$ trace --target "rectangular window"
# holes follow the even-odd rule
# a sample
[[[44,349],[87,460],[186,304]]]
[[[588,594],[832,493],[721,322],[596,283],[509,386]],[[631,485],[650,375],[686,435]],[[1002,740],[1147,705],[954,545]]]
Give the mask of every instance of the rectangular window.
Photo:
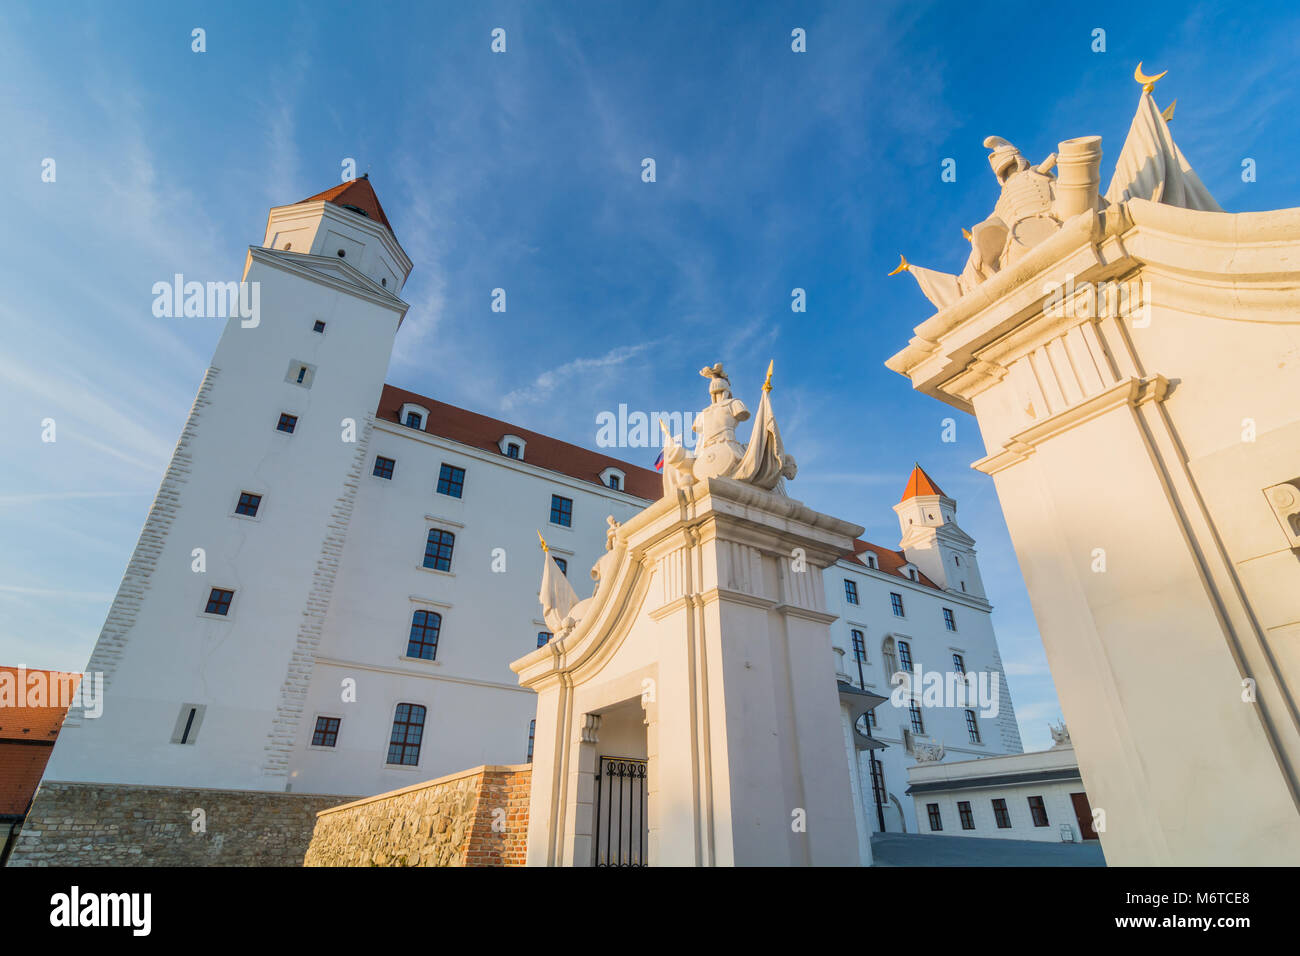
[[[296,381],[298,384],[304,383],[308,369],[304,366],[300,366],[297,372]]]
[[[614,490],[619,490],[621,487],[621,482],[618,475],[610,475],[608,479],[608,487]]]
[[[1005,799],[1000,798],[992,799],[992,807],[994,812],[996,823],[998,828],[1011,828],[1011,823]]]
[[[900,617],[904,617],[904,608],[902,595],[891,591],[890,595],[891,607],[894,615]]]
[[[316,320],[313,327],[313,331],[317,333],[323,333],[326,327],[326,323],[320,320]]]
[[[910,643],[901,640],[897,642],[900,664],[902,670],[910,672],[915,670],[910,650]]]
[[[465,469],[443,463],[441,466],[436,491],[440,494],[458,498],[462,497],[465,474]]]
[[[535,719],[530,720],[528,737],[526,762],[531,763],[533,760],[533,756],[535,733]]]
[[[847,602],[854,605],[859,605],[858,593],[855,580],[844,579],[845,594]]]
[[[870,755],[869,759],[873,798],[873,803],[887,805],[889,801],[885,791],[883,776],[883,762]]]
[[[537,647],[544,647],[553,638],[553,634],[548,631],[541,631],[537,633]]]
[[[509,443],[507,446],[507,456],[514,459],[520,458],[520,446],[516,443]]]
[[[1032,819],[1034,827],[1048,827],[1049,823],[1042,796],[1029,796],[1028,801]]]
[[[262,496],[241,491],[238,501],[235,514],[253,517],[257,514]]]
[[[952,657],[954,672],[961,675],[965,675],[964,659],[962,655],[957,653],[953,653]]]
[[[396,460],[377,455],[372,473],[372,475],[391,480],[393,476]]]
[[[958,805],[961,827],[964,830],[975,830],[975,825],[971,805],[969,801],[959,801]]]
[[[311,745],[321,747],[335,747],[339,730],[341,719],[330,717],[317,717]]]
[[[205,609],[205,613],[226,616],[229,611],[234,594],[234,590],[212,588]]]
[[[864,637],[862,631],[857,629],[851,629],[851,637],[854,659],[860,662],[866,662],[867,660],[865,649]]]
[[[397,706],[389,744],[387,764],[417,766],[418,764],[426,713],[426,708],[421,705],[401,702]]]
[[[190,745],[195,744],[206,706],[200,704],[184,703],[181,707],[173,731],[171,742],[177,744]]]
[[[450,572],[454,543],[454,534],[440,529],[433,529],[429,531],[426,545],[426,552],[423,563],[424,567],[446,572]]]
[[[956,631],[954,612],[948,608],[943,608],[943,616],[946,628],[949,631]]]
[[[914,733],[921,734],[925,734],[924,722],[921,709],[919,705],[916,701],[909,702],[909,711],[911,724],[911,728]]]
[[[419,609],[413,615],[408,641],[407,657],[429,660],[436,659],[438,640],[440,635],[441,617],[438,613]]]
[[[936,803],[930,803],[926,805],[929,822],[930,831],[943,831],[942,823],[939,805]]]
[[[563,559],[564,558],[552,557],[555,563],[561,572],[567,576],[567,560]]]
[[[421,430],[423,418],[419,413],[412,411],[408,411],[404,424],[408,427]]]
[[[278,431],[293,434],[298,420],[297,416],[290,415],[286,413],[281,413],[276,427]]]
[[[874,709],[867,711],[866,716],[867,725],[869,730],[873,730],[878,729],[878,719]]]
[[[966,723],[970,742],[977,744],[981,743],[976,714],[974,710],[968,709],[965,711]]]
[[[550,517],[552,523],[566,527],[571,527],[573,500],[557,495],[552,495]]]

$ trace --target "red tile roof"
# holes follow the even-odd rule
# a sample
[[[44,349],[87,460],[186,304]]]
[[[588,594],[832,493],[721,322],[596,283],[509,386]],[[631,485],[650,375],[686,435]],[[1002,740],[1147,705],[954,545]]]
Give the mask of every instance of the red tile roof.
[[[600,472],[609,467],[620,469],[625,475],[624,492],[653,502],[662,496],[662,476],[654,470],[637,466],[554,438],[386,384],[383,389],[377,413],[378,419],[398,423],[401,406],[407,402],[427,408],[430,414],[424,431],[478,449],[500,454],[499,441],[506,434],[516,435],[526,442],[525,463],[600,485]]]
[[[905,580],[911,580],[901,569],[910,562],[902,551],[895,551],[861,540],[854,540],[854,552],[843,555],[841,559],[857,561],[865,566],[865,562],[859,556],[870,550],[876,557],[877,569],[899,577]],[[918,569],[916,582],[938,590],[943,590]]]
[[[74,673],[0,666],[0,815],[20,815],[25,813],[40,780],[65,716],[68,702],[82,675]],[[42,689],[41,706],[25,706],[34,700],[35,690],[29,678],[38,674]]]
[[[359,178],[340,184],[301,201],[297,204],[324,200],[342,207],[354,207],[363,211],[366,216],[393,230],[368,179],[368,173]]]
[[[0,815],[21,815],[25,813],[39,783],[52,751],[52,747],[23,745],[19,743],[0,740]]]
[[[915,464],[900,502],[904,501],[917,496],[945,496],[941,490],[919,465]]]
[[[72,672],[62,672],[25,668],[21,673],[17,667],[0,666],[0,740],[44,740],[52,744],[57,736],[67,710],[67,704],[82,675]],[[40,699],[44,701],[44,706],[15,706],[27,703],[34,692],[26,689],[33,686],[31,679],[35,675],[40,675],[41,687],[49,689]],[[56,688],[62,679],[62,691]],[[20,680],[28,686],[20,686]]]

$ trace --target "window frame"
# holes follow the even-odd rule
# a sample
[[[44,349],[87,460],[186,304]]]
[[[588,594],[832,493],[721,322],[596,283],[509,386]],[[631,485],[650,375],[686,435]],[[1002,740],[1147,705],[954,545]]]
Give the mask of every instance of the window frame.
[[[952,608],[943,607],[941,608],[946,629],[950,632],[956,632],[955,614]]]
[[[1044,800],[1041,795],[1029,795],[1027,799],[1031,814],[1031,820],[1034,827],[1039,828],[1045,828],[1051,826],[1047,813]],[[1041,815],[1041,822],[1038,821]]]
[[[428,529],[426,536],[426,546],[421,565],[426,570],[430,570],[442,573],[452,573],[456,536],[453,531],[437,526]],[[433,555],[434,563],[430,564],[430,548],[434,543],[434,534],[440,536]],[[447,548],[446,567],[439,567],[438,562],[443,559],[441,553],[444,543]],[[451,540],[447,543],[441,536],[445,536]]]
[[[982,740],[978,724],[978,718],[973,709],[964,708],[967,731],[970,743],[982,746]]]
[[[908,706],[911,730],[913,734],[920,735],[925,735],[925,724],[921,705],[914,699],[909,701]]]
[[[550,524],[557,527],[572,528],[574,500],[553,492],[551,496],[550,515]],[[557,515],[561,518],[566,518],[566,521],[557,520]]]
[[[970,801],[958,801],[957,804],[961,829],[966,830],[975,830],[976,826],[974,820],[972,806]]]
[[[905,618],[905,607],[902,594],[897,592],[889,592],[890,596],[891,609],[895,617]]]
[[[906,640],[896,638],[895,643],[899,670],[909,673],[915,673],[916,671],[911,652],[910,643]]]
[[[941,811],[938,803],[927,803],[927,814],[930,830],[930,832],[941,832],[943,829]]]
[[[443,615],[438,611],[422,607],[412,608],[404,658],[412,660],[436,661],[443,622]],[[420,648],[419,654],[411,654],[413,644]],[[427,634],[431,629],[433,634],[432,641],[426,640]],[[429,655],[425,656],[424,651],[425,647],[433,649]],[[424,615],[424,621],[417,624],[417,617]],[[417,627],[421,632],[418,640],[416,634]],[[429,623],[430,618],[434,618],[434,623]]]
[[[463,501],[465,480],[467,472],[465,468],[441,461],[438,479],[435,488],[435,493]]]
[[[860,606],[860,599],[856,581],[846,578],[844,581],[845,602],[855,606]]]
[[[425,729],[428,717],[428,709],[426,705],[408,701],[399,701],[394,708],[384,765],[391,768],[401,768],[405,767],[418,768],[421,757]],[[402,748],[398,755],[404,759],[392,761],[394,747]],[[414,746],[414,761],[406,760],[407,750]],[[410,739],[411,727],[417,728],[417,737],[413,744]],[[395,740],[399,725],[403,727],[402,740]],[[419,712],[419,724],[411,719],[414,715],[417,708]],[[402,708],[408,708],[404,720],[402,716]]]
[[[396,459],[377,454],[374,462],[372,468],[371,476],[391,481],[395,472]],[[386,462],[387,466],[381,469],[380,462]]]
[[[282,411],[279,415],[275,428],[278,433],[291,435],[295,433],[300,416]],[[284,427],[287,421],[288,427]]]
[[[200,614],[207,617],[229,620],[234,606],[234,598],[237,592],[235,588],[224,588],[212,586],[203,609]],[[219,593],[229,596],[222,602],[218,601],[216,606],[225,608],[224,611],[210,610],[214,605],[214,595]]]
[[[992,798],[991,803],[994,813],[995,821],[998,829],[1013,829],[1008,808],[1005,798]]]
[[[233,516],[254,519],[259,517],[265,495],[241,489],[237,497]]]
[[[317,714],[315,723],[313,727],[310,747],[314,749],[337,751],[338,738],[341,732],[342,716],[330,714]],[[333,721],[333,728],[322,731],[321,726],[322,721]],[[332,735],[332,743],[317,742],[318,735],[322,741]]]
[[[863,630],[856,628],[850,628],[850,637],[854,662],[869,663],[866,655],[865,636]]]

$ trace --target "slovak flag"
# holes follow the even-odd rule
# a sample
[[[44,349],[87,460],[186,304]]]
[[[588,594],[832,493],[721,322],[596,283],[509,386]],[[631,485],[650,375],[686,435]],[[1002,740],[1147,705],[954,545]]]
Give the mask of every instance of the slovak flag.
[[[657,457],[654,465],[655,471],[662,471],[664,463],[664,453],[662,450]]]

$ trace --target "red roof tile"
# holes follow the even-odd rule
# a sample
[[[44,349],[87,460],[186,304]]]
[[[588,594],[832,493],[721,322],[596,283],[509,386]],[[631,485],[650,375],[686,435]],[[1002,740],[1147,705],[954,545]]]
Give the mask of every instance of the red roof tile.
[[[18,668],[0,665],[0,740],[43,740],[52,743],[57,736],[65,715],[70,697],[80,679],[81,674],[25,668],[21,673]],[[41,683],[43,697],[35,698],[32,679],[37,674]],[[44,706],[15,706],[25,704],[40,698]],[[27,686],[20,686],[20,680]]]
[[[337,185],[301,201],[297,204],[324,200],[345,208],[354,207],[363,211],[366,216],[380,223],[392,231],[391,226],[368,179],[368,174],[357,179]]]
[[[39,783],[65,716],[68,703],[82,675],[74,673],[0,666],[0,815],[24,815]],[[36,697],[36,688],[31,677],[39,680],[40,696]],[[26,706],[39,700],[40,706]]]
[[[39,783],[53,747],[24,745],[19,743],[0,740],[0,815],[21,815],[25,813]]]
[[[865,565],[865,561],[858,557],[870,550],[876,557],[877,569],[907,580],[912,580],[902,572],[902,568],[909,563],[904,553],[900,551],[894,551],[859,539],[854,541],[854,551],[841,557],[847,560],[856,560]],[[918,569],[916,582],[938,590],[943,590]]]
[[[620,469],[625,475],[624,492],[653,502],[662,496],[662,477],[658,472],[631,464],[554,438],[386,384],[376,414],[379,419],[398,423],[401,406],[408,402],[427,408],[430,414],[424,429],[429,433],[482,450],[500,454],[499,441],[506,434],[516,435],[526,441],[525,463],[600,485],[600,472],[609,467]]]
[[[945,496],[941,490],[917,463],[915,464],[900,502],[904,501],[917,496]]]

